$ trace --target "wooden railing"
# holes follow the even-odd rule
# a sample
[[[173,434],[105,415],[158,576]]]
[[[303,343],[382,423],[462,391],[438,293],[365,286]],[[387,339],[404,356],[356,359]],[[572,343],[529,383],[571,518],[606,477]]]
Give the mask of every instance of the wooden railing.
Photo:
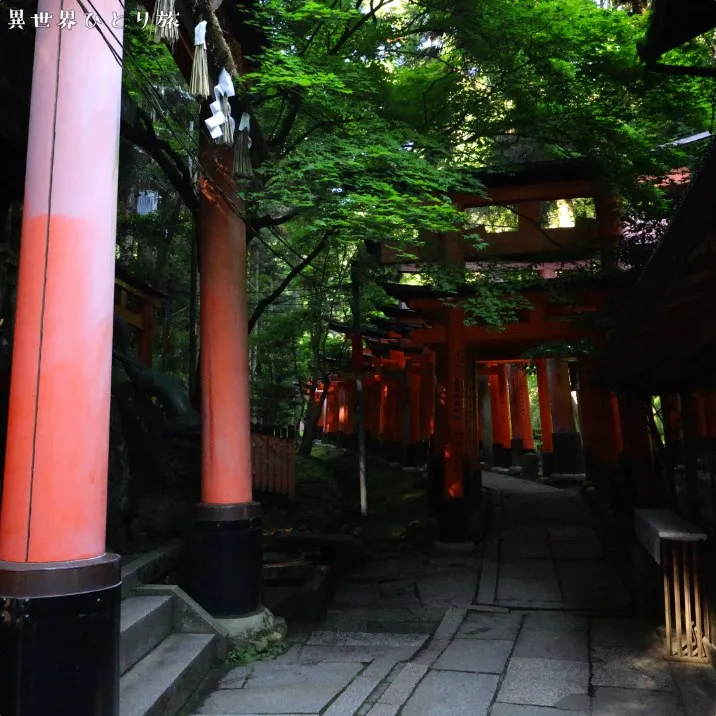
[[[295,495],[295,459],[294,432],[293,428],[260,425],[252,424],[252,480],[254,489],[258,491],[284,495],[292,500]]]

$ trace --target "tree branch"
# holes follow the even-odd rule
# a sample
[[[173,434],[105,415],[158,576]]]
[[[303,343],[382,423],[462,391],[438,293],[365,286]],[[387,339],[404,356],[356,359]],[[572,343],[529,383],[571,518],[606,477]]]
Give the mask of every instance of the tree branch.
[[[285,224],[300,214],[299,209],[293,209],[277,217],[266,215],[259,217],[250,219],[251,228],[254,232],[264,228],[276,227]]]
[[[286,289],[295,277],[301,273],[321,251],[325,250],[332,232],[326,232],[321,240],[304,259],[294,266],[287,275],[273,291],[258,302],[250,318],[248,327],[250,333],[261,315],[271,304],[277,300]]]
[[[181,158],[166,141],[159,138],[155,133],[152,120],[144,110],[137,105],[136,109],[137,123],[131,123],[122,118],[120,130],[122,136],[133,144],[147,153],[156,163],[165,174],[171,184],[181,197],[189,211],[195,214],[198,210],[198,200],[190,177],[188,168]]]

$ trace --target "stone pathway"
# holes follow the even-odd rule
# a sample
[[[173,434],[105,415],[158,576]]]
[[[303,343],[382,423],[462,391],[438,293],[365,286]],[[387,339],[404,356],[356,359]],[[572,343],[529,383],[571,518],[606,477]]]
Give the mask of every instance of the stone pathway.
[[[630,595],[588,509],[576,494],[486,472],[484,482],[494,495],[494,529],[483,553],[434,549],[425,554],[389,555],[350,575],[339,590],[326,621],[319,628],[291,635],[289,650],[276,660],[233,669],[223,676],[195,713],[205,716],[320,714],[324,716],[654,716],[716,716],[716,676],[710,668],[664,662],[653,630],[629,617]]]

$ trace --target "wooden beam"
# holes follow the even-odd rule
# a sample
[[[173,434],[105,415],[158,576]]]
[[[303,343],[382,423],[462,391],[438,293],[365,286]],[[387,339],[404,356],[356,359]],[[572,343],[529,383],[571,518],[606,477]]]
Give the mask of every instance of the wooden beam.
[[[584,198],[594,197],[597,191],[593,182],[586,180],[548,183],[496,188],[488,191],[488,195],[484,197],[477,194],[456,193],[451,195],[451,199],[460,209],[464,209],[503,203],[518,203],[538,200],[547,201],[561,199]]]

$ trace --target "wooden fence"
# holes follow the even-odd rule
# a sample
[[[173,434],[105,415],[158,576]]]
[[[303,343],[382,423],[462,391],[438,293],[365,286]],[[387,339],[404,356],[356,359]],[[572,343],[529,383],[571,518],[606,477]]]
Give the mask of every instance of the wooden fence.
[[[259,425],[253,424],[252,429],[252,478],[254,490],[276,494],[285,495],[292,500],[295,495],[295,457],[294,432],[293,428]]]

